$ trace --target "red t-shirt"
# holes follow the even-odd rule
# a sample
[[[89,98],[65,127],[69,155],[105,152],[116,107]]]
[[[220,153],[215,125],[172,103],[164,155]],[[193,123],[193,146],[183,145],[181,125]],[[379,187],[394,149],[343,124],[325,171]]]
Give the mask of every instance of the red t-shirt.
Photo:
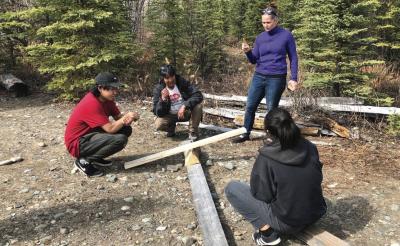
[[[109,123],[109,116],[117,117],[120,113],[114,101],[110,101],[102,102],[89,91],[83,98],[76,106],[73,111],[68,121],[65,132],[64,141],[65,139],[65,144],[70,154],[75,157],[79,157],[79,138],[91,132],[95,128],[100,127],[108,123]]]

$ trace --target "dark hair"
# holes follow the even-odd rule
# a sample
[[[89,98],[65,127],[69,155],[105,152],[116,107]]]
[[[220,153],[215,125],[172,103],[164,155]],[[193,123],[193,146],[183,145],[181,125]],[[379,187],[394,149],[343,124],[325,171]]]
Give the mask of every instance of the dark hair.
[[[290,148],[296,146],[297,142],[301,137],[299,128],[297,126],[288,111],[281,108],[275,108],[268,112],[265,118],[264,122],[265,130],[267,131],[279,140],[281,145],[282,150]]]
[[[166,65],[162,65],[160,69],[160,73],[161,77],[172,76],[176,75],[176,73],[175,69],[172,65],[168,64],[164,64]]]
[[[278,14],[277,5],[275,3],[271,3],[267,6],[268,7],[262,10],[262,15],[269,15],[274,19],[275,19],[279,17]]]
[[[100,92],[97,85],[95,86],[91,89],[91,93],[96,97],[99,97],[101,93]]]

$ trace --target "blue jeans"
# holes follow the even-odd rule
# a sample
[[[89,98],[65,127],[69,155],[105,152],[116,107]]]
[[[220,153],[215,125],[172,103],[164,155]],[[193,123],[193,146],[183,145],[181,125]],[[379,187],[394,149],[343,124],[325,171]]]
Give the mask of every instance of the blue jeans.
[[[266,99],[267,110],[270,110],[274,108],[278,107],[281,96],[286,86],[286,75],[272,76],[265,75],[255,72],[252,79],[247,98],[245,115],[244,126],[247,130],[247,133],[250,134],[254,121],[255,114],[258,106],[263,98],[265,97]]]

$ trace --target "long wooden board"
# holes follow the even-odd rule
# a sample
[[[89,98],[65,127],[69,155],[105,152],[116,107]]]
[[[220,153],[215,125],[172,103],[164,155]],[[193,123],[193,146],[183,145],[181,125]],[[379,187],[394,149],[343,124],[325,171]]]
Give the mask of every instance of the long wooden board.
[[[134,167],[160,159],[180,153],[192,149],[213,143],[233,137],[245,133],[246,129],[244,127],[237,129],[200,140],[195,142],[180,146],[167,150],[147,156],[128,162],[124,164],[125,169]]]
[[[330,233],[314,225],[312,225],[300,232],[295,235],[298,239],[306,243],[310,246],[349,246],[349,243],[346,242],[337,237]]]
[[[185,166],[186,166],[191,187],[193,199],[200,228],[202,232],[203,236],[204,245],[209,246],[227,246],[228,244],[213,200],[200,162],[199,157],[200,149],[196,149],[192,150],[185,151]]]

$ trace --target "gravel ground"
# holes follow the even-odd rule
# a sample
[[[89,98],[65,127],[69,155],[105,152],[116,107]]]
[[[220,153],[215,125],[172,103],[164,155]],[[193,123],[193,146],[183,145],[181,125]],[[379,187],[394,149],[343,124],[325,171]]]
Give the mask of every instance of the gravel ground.
[[[115,165],[107,169],[105,177],[87,178],[79,173],[71,174],[73,160],[68,154],[63,143],[64,128],[74,104],[54,103],[50,95],[36,94],[23,98],[13,98],[3,93],[0,97],[0,161],[22,155],[24,161],[0,167],[0,245],[202,245],[202,234],[197,222],[183,155],[177,155],[135,168],[124,170],[123,163],[141,156],[175,147],[188,136],[184,126],[179,126],[177,138],[168,139],[161,133],[155,132],[153,124],[154,117],[150,111],[150,105],[137,102],[119,101],[123,111],[134,110],[141,114],[141,120],[134,126],[134,131],[125,150],[111,157]],[[328,143],[331,145],[317,145],[324,165],[324,191],[329,207],[329,213],[318,223],[321,227],[354,245],[385,245],[398,246],[400,242],[400,148],[399,141],[379,133],[361,132],[362,139],[358,140],[311,136],[310,140]],[[253,245],[251,238],[252,227],[230,207],[223,193],[223,188],[232,179],[247,181],[258,150],[263,140],[255,140],[236,146],[227,140],[202,148],[201,160],[226,234],[230,245]],[[281,245],[301,245],[300,241],[287,237]],[[202,138],[218,134],[210,131],[201,131]]]

